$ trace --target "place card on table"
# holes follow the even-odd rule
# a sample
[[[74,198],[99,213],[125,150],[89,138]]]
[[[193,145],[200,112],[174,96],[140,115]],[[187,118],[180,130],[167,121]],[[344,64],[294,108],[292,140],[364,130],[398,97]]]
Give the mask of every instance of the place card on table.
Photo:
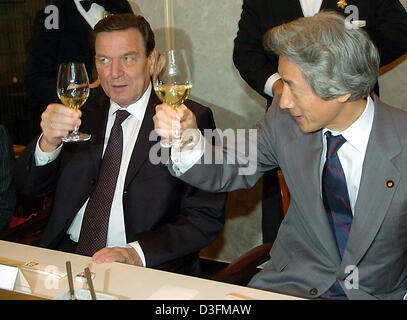
[[[31,293],[31,289],[27,281],[19,268],[20,267],[4,264],[0,264],[0,288],[6,290],[19,292],[26,293]]]

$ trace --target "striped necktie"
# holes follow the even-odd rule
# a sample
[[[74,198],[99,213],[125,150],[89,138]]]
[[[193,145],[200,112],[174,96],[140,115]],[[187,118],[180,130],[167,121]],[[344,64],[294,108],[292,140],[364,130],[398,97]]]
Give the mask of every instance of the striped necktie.
[[[98,179],[95,189],[90,197],[83,217],[79,239],[76,253],[84,255],[91,256],[96,252],[106,246],[107,234],[111,208],[114,195],[116,189],[117,179],[119,174],[123,149],[123,134],[121,124],[130,114],[125,110],[117,110],[116,116],[102,161]]]
[[[329,131],[325,133],[327,140],[327,147],[326,160],[322,175],[322,197],[327,216],[333,232],[341,259],[342,259],[346,246],[349,235],[353,217],[349,199],[348,191],[345,177],[337,152],[342,145],[347,141],[342,135],[334,136]],[[325,293],[328,297],[338,299],[347,298],[337,280],[332,287]]]

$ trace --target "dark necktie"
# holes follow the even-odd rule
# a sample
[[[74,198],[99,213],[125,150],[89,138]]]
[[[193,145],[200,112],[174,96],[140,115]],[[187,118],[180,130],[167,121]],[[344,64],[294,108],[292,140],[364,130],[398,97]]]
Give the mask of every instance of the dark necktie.
[[[121,124],[130,114],[125,110],[117,110],[116,117],[110,135],[109,140],[101,164],[98,180],[94,191],[90,197],[83,217],[80,235],[77,248],[76,253],[84,255],[91,256],[96,252],[106,246],[107,234],[110,215],[113,198],[115,191],[120,168],[123,149],[123,136]]]
[[[331,228],[335,237],[339,253],[341,260],[343,255],[349,235],[350,230],[353,217],[351,209],[346,181],[345,177],[337,152],[342,145],[347,141],[342,135],[333,136],[329,131],[325,133],[327,140],[327,147],[326,160],[322,175],[322,196],[324,205]],[[338,299],[347,298],[337,280],[332,287],[325,293],[328,297]]]

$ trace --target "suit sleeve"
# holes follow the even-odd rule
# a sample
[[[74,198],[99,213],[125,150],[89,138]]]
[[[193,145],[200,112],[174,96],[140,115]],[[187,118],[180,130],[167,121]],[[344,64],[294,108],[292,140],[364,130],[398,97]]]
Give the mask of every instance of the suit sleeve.
[[[41,197],[52,194],[56,187],[57,176],[60,163],[60,159],[59,157],[55,160],[44,166],[36,166],[35,163],[34,154],[37,142],[39,137],[37,135],[27,146],[16,162],[16,169],[14,175],[16,189],[19,193],[31,196]]]
[[[171,162],[168,167],[172,175],[177,177],[183,181],[201,189],[214,192],[227,192],[242,189],[248,189],[254,186],[259,179],[266,171],[271,170],[277,167],[279,162],[278,158],[277,147],[278,124],[280,121],[278,114],[279,96],[274,99],[271,106],[262,120],[258,122],[256,128],[246,132],[245,136],[241,136],[236,131],[236,142],[229,143],[224,146],[211,146],[210,143],[206,143],[204,153],[200,160],[186,172],[179,176],[174,170]],[[213,159],[210,163],[207,159]]]
[[[244,0],[243,3],[241,18],[239,22],[237,36],[234,40],[233,61],[241,76],[253,89],[266,98],[270,98],[264,93],[264,87],[267,80],[271,75],[277,72],[277,63],[278,59],[276,55],[273,56],[274,59],[270,59],[262,45],[263,34],[260,23],[259,9],[261,10],[260,6],[257,1],[248,0]]]
[[[225,217],[225,205],[227,197],[227,193],[215,193],[203,191],[183,182],[182,194],[180,196],[180,210],[174,222],[165,224],[154,230],[137,234],[136,238],[139,242],[143,250],[146,260],[147,267],[154,267],[161,264],[199,251],[213,242],[223,228]],[[206,108],[204,112],[197,115],[198,123],[201,130],[206,129],[215,129],[215,123],[211,111]]]

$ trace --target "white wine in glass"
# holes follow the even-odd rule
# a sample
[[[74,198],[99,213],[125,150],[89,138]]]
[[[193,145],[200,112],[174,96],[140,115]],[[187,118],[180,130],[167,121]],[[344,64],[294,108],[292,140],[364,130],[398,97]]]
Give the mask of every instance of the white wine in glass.
[[[159,65],[157,69],[158,70],[153,79],[153,83],[156,94],[161,101],[171,106],[176,110],[188,99],[192,89],[192,84],[191,75],[185,51],[183,50],[169,50],[160,56],[158,63]],[[165,147],[178,146],[182,146],[182,140],[178,129],[174,129],[172,140],[164,139],[161,140],[161,145]]]
[[[57,93],[59,98],[64,105],[74,110],[78,110],[86,101],[89,95],[90,88],[89,87],[89,82],[87,73],[84,63],[79,63],[70,62],[68,63],[64,63],[59,66],[59,69],[57,83]],[[73,142],[86,141],[90,139],[91,135],[89,134],[78,132],[76,127],[72,132],[62,139],[65,142]]]

